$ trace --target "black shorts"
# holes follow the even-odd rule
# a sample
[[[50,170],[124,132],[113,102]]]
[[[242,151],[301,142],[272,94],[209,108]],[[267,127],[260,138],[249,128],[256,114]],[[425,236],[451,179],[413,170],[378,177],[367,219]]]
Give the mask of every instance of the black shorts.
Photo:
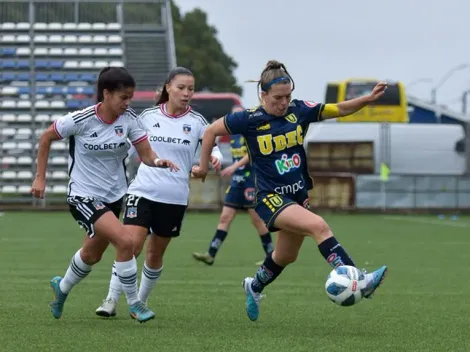
[[[182,205],[170,204],[152,201],[142,197],[139,197],[133,194],[128,194],[126,199],[124,217],[122,222],[126,225],[133,225],[147,228],[149,232],[162,237],[177,237],[179,236],[187,205]]]
[[[85,229],[89,237],[91,238],[95,235],[94,228],[94,223],[104,214],[109,211],[112,211],[118,219],[119,219],[122,208],[122,198],[115,202],[111,203],[100,202],[92,197],[68,196],[67,201],[71,214],[80,226],[80,227]]]
[[[284,195],[273,192],[259,192],[257,195],[257,202],[255,208],[255,210],[258,215],[264,222],[270,232],[276,232],[281,230],[273,226],[278,215],[287,207],[291,205],[297,204],[307,209],[310,209],[310,199],[307,192],[304,192],[300,192],[293,194]]]
[[[224,206],[236,209],[245,209],[254,208],[255,204],[254,199],[255,201],[255,193],[256,191],[254,187],[235,187],[229,186],[226,191],[226,194],[224,202]]]

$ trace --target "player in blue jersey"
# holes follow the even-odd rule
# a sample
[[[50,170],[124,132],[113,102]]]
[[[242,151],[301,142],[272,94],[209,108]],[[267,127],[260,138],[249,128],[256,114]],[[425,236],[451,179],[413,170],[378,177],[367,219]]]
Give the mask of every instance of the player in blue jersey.
[[[309,210],[308,190],[314,186],[308,174],[307,159],[303,144],[304,135],[310,123],[320,122],[325,119],[349,115],[358,111],[383,95],[387,87],[387,83],[378,83],[369,95],[336,104],[323,104],[293,99],[291,95],[294,88],[294,82],[283,64],[276,61],[269,61],[258,82],[258,87],[261,91],[261,105],[257,109],[232,113],[216,121],[206,129],[202,146],[200,167],[192,171],[204,180],[208,170],[210,153],[216,136],[239,134],[244,136],[249,153],[255,179],[256,195],[256,211],[271,231],[279,231],[274,251],[268,255],[254,277],[245,278],[243,285],[246,296],[246,309],[249,320],[256,321],[259,315],[259,307],[263,289],[277,278],[286,266],[295,261],[305,237],[312,237],[317,244],[320,252],[329,264],[335,267],[343,265],[355,266],[354,262],[337,240],[325,220]],[[371,273],[365,273],[365,285],[361,287],[364,297],[369,298],[381,283],[387,270],[386,265]]]
[[[209,246],[208,252],[204,253],[194,252],[193,257],[197,260],[203,262],[208,265],[213,265],[216,255],[226,238],[231,224],[237,214],[237,210],[247,210],[250,216],[253,225],[257,231],[260,237],[263,249],[266,255],[273,251],[273,247],[271,235],[263,222],[254,210],[255,188],[253,176],[246,149],[244,137],[239,134],[230,136],[230,142],[233,161],[232,165],[224,169],[221,173],[221,177],[232,177],[230,185],[227,189],[225,199],[216,232]],[[240,106],[236,106],[232,109],[232,113],[245,110]],[[257,264],[259,266],[262,262]]]

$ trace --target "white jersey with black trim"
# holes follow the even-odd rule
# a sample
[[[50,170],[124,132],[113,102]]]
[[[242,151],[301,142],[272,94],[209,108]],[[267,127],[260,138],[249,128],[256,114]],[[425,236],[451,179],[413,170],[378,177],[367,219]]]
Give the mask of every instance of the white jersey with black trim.
[[[189,194],[189,178],[198,145],[201,140],[208,123],[203,116],[190,108],[184,113],[178,116],[171,116],[167,112],[164,104],[145,110],[137,119],[140,127],[147,131],[149,142],[159,158],[171,160],[181,169],[177,172],[171,172],[167,169],[153,168],[141,163],[134,179],[129,186],[128,193],[154,201],[168,204],[187,205]],[[212,153],[220,159],[222,158],[217,146],[215,146]]]
[[[53,125],[54,130],[60,139],[69,138],[69,158],[68,163],[69,175],[68,196],[75,196],[92,197],[107,203],[115,202],[125,195],[128,186],[124,162],[130,147],[128,139],[135,145],[147,139],[146,132],[138,126],[135,113],[132,109],[128,109],[111,123],[104,122],[97,112],[98,104],[84,109],[70,113],[56,120]]]

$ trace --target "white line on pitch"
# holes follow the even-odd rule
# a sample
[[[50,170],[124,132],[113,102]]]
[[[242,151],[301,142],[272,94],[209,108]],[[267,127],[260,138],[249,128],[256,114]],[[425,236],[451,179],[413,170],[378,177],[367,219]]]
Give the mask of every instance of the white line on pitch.
[[[466,223],[454,222],[449,222],[445,220],[437,220],[418,218],[414,217],[394,216],[382,216],[383,219],[387,220],[400,221],[404,221],[423,224],[432,225],[437,225],[454,227],[463,228],[470,228],[470,224]]]

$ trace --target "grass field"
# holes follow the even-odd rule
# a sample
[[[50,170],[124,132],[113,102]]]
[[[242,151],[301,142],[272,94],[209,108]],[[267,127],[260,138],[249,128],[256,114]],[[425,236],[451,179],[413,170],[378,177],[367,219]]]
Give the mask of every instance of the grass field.
[[[261,244],[244,213],[237,218],[214,266],[208,267],[193,261],[190,252],[205,250],[214,231],[218,215],[189,213],[181,237],[173,242],[166,254],[163,274],[149,301],[149,305],[157,313],[157,318],[145,324],[138,324],[128,316],[125,301],[122,296],[116,319],[104,320],[93,313],[106,295],[114,251],[111,247],[101,262],[95,266],[90,276],[71,292],[61,320],[52,319],[48,305],[52,297],[48,281],[55,275],[63,276],[71,257],[80,246],[83,234],[68,213],[6,213],[0,219],[0,351],[176,351],[287,351],[470,351],[470,267],[469,263],[470,219],[440,220],[435,217],[344,215],[325,215],[327,220],[358,266],[373,269],[383,264],[389,265],[389,275],[372,300],[364,300],[356,306],[343,308],[331,303],[324,292],[324,282],[330,270],[311,239],[306,241],[297,262],[286,269],[281,277],[266,289],[259,320],[255,323],[249,321],[245,314],[241,280],[256,272],[255,261],[262,259]]]

